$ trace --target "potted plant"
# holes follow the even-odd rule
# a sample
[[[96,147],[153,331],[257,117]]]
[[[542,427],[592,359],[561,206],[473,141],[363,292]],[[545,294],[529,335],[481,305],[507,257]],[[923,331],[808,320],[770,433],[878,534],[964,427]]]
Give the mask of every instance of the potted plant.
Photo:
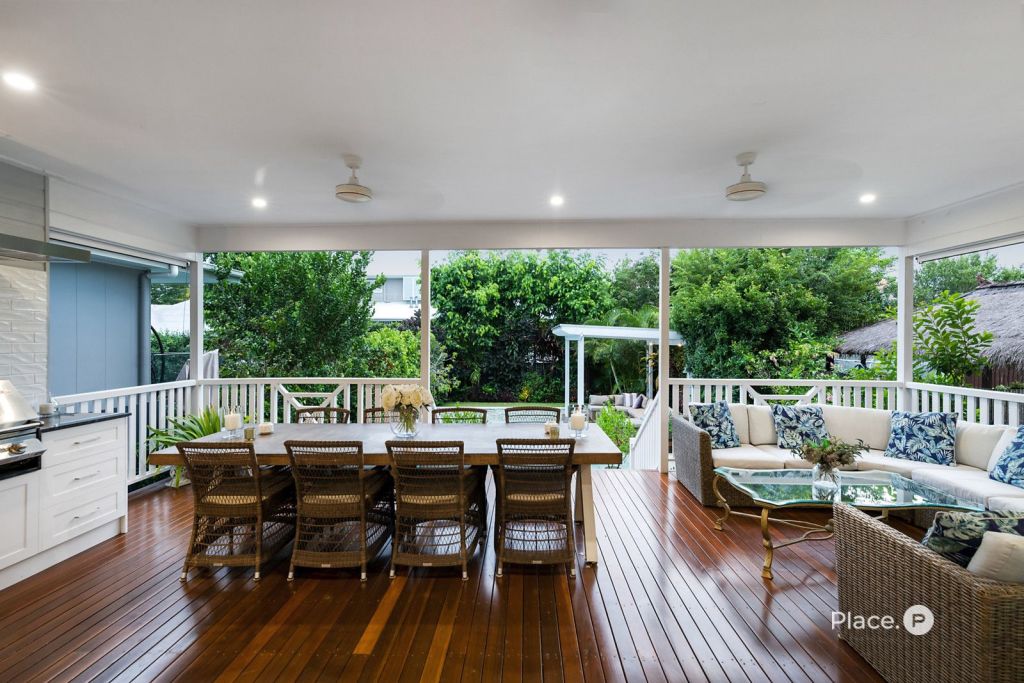
[[[854,445],[839,439],[827,439],[806,442],[792,451],[794,455],[812,464],[812,488],[816,490],[824,490],[833,491],[838,488],[837,473],[841,467],[853,465],[858,455],[867,450],[863,441],[859,440]]]
[[[178,443],[195,440],[201,437],[219,433],[221,429],[221,421],[219,413],[211,407],[207,407],[198,415],[188,415],[181,418],[168,418],[169,427],[165,429],[149,427],[147,435],[151,451],[174,446]],[[172,485],[175,489],[190,482],[181,478],[182,469],[180,465],[176,467]]]

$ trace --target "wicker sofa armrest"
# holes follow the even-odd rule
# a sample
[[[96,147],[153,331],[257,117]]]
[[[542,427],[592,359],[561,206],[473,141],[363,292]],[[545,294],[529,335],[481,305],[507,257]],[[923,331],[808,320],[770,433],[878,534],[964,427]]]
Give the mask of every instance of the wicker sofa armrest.
[[[849,619],[840,627],[840,635],[889,681],[1024,681],[1024,585],[1002,583],[977,577],[881,521],[842,503],[835,506],[836,566],[840,613],[861,617],[892,615],[899,629],[851,629]],[[925,635],[913,635],[902,626],[903,614],[911,605],[925,605],[934,615],[934,627]]]
[[[676,415],[671,416],[672,431],[672,447],[676,477],[703,505],[714,505],[716,501],[712,491],[713,463],[711,443],[709,434]]]

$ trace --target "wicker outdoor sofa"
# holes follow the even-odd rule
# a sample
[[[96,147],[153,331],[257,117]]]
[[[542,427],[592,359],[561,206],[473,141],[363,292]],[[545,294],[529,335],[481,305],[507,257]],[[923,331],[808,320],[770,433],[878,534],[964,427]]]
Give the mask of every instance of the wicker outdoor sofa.
[[[978,577],[883,522],[846,505],[837,504],[834,514],[839,613],[862,616],[892,616],[898,629],[850,628],[848,619],[840,628],[840,635],[888,681],[895,683],[927,681],[931,683],[1006,683],[1024,681],[1024,584],[1004,583]],[[925,635],[913,635],[903,625],[903,613],[912,605],[925,605],[934,614],[934,625]]]
[[[1000,440],[1017,428],[964,423],[958,424],[953,465],[942,465],[918,462],[885,456],[884,451],[889,440],[891,412],[882,410],[826,405],[821,407],[826,428],[831,436],[850,442],[863,441],[869,450],[858,458],[857,469],[890,471],[978,503],[992,510],[1024,510],[1024,489],[992,480],[989,473],[1005,446]],[[770,408],[762,405],[729,404],[741,444],[738,448],[712,449],[709,435],[678,415],[672,417],[673,454],[678,481],[706,506],[717,505],[712,488],[715,467],[723,466],[752,469],[808,468],[808,463],[777,446],[777,436]],[[729,485],[721,485],[718,490],[731,506],[750,506],[752,501]]]

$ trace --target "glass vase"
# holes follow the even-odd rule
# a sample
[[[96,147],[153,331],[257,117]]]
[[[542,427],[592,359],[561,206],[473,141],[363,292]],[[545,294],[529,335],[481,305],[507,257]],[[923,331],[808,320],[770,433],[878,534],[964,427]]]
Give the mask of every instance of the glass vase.
[[[812,491],[816,499],[828,500],[833,498],[838,490],[837,472],[833,469],[824,470],[820,465],[815,464],[812,469]]]
[[[403,438],[410,439],[418,435],[419,425],[420,411],[414,407],[400,406],[394,410],[391,423],[391,430],[396,438]]]

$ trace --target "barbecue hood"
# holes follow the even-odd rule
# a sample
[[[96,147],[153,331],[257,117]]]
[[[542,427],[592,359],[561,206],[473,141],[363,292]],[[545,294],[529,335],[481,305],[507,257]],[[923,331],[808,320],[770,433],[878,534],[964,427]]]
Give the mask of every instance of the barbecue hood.
[[[0,234],[0,263],[16,261],[37,263],[56,262],[89,262],[91,258],[90,251],[54,243],[41,241],[10,235]]]
[[[0,380],[0,429],[14,425],[22,424],[28,421],[38,419],[38,414],[9,380]]]

